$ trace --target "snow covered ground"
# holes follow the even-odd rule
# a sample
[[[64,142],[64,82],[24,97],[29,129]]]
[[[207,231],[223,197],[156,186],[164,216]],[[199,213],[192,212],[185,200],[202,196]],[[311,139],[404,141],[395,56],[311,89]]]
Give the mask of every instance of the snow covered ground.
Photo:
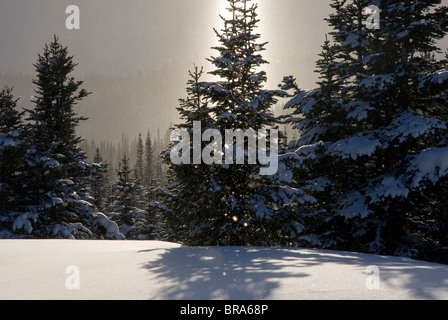
[[[190,248],[171,243],[156,241],[88,241],[66,240],[0,240],[0,299],[120,299],[209,300],[213,299],[238,300],[356,299],[448,299],[448,266],[396,257],[378,256],[345,252],[304,249],[244,247],[208,247]]]

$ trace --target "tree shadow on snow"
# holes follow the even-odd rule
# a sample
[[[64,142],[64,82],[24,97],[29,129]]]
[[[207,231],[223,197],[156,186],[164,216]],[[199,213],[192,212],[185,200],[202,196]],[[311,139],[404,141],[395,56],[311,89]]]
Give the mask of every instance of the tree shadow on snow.
[[[144,250],[139,253],[161,250],[159,259],[145,263],[143,267],[148,269],[152,283],[160,288],[155,295],[148,299],[185,300],[207,300],[212,299],[235,300],[255,300],[270,299],[272,293],[287,281],[294,281],[294,285],[307,278],[319,283],[321,291],[335,290],[331,285],[332,279],[323,281],[310,267],[317,267],[332,264],[347,274],[334,274],[333,278],[351,279],[351,273],[356,272],[357,286],[362,290],[368,290],[364,281],[370,275],[366,273],[367,266],[376,265],[380,271],[381,288],[376,292],[371,290],[373,298],[390,298],[391,294],[397,299],[407,298],[420,299],[435,299],[440,290],[448,292],[448,266],[417,261],[404,258],[379,256],[346,252],[303,249],[247,247],[181,247],[177,248]],[[353,289],[349,284],[336,289],[341,292]],[[285,295],[285,299],[296,299],[293,288],[285,288],[291,291],[291,298]],[[381,290],[389,290],[388,294]]]
[[[174,300],[180,299],[185,300],[206,300],[210,299],[251,300],[263,299],[279,286],[277,279],[287,277],[304,277],[308,274],[299,271],[292,273],[283,271],[284,266],[291,256],[291,251],[287,254],[268,248],[236,247],[182,247],[178,248],[166,249],[158,261],[150,261],[144,265],[157,279],[163,287],[163,291],[159,296],[151,298]]]

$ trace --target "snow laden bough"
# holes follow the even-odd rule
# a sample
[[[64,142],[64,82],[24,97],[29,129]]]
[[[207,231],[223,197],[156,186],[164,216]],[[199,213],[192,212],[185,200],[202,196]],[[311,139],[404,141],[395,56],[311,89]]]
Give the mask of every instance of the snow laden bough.
[[[77,214],[70,211],[62,211],[62,215],[69,217],[75,222],[67,223],[51,223],[42,227],[42,220],[45,219],[45,208],[32,207],[28,208],[29,212],[8,212],[8,215],[2,217],[1,223],[8,223],[12,225],[11,231],[5,228],[0,228],[0,238],[18,239],[19,238],[40,238],[38,237],[61,239],[99,239],[122,240],[126,239],[122,233],[121,234],[117,224],[109,219],[104,213],[99,212],[87,201],[78,199],[75,207]],[[61,198],[50,197],[51,205],[47,202],[47,209],[51,209],[51,207],[56,206],[69,207]],[[76,194],[73,198],[78,198]]]
[[[365,197],[358,192],[354,193],[353,197],[349,196],[343,201],[348,205],[342,205],[341,214],[348,218],[358,215],[365,216],[370,212],[364,206],[368,203],[377,203],[386,198],[406,197],[412,191],[424,189],[426,182],[433,183],[448,175],[448,146],[439,148],[431,148],[409,156],[407,160],[407,169],[405,173],[398,176],[386,175],[375,178],[369,184],[365,190]],[[354,160],[361,159],[365,156],[370,157],[377,151],[389,148],[391,141],[395,143],[394,147],[407,141],[408,137],[418,138],[432,134],[437,130],[446,129],[446,125],[441,121],[437,119],[426,118],[409,113],[405,113],[387,127],[376,131],[363,132],[355,136],[332,143],[325,143],[325,150],[333,156]],[[321,141],[313,145],[306,145],[295,150],[300,163],[310,159],[315,159],[319,156],[315,152],[324,145]],[[329,181],[325,180],[324,184],[328,185]],[[325,179],[320,176],[320,180]]]

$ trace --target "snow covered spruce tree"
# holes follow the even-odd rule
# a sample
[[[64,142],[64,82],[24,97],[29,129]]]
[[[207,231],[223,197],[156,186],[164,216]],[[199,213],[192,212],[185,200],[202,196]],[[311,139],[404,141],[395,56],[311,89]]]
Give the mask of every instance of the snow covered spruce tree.
[[[92,199],[86,190],[92,173],[91,166],[85,161],[86,157],[79,147],[81,138],[76,135],[76,128],[80,121],[87,119],[77,115],[74,108],[78,102],[88,96],[88,91],[81,89],[82,81],[76,81],[70,74],[76,66],[66,47],[62,47],[56,35],[53,41],[45,46],[43,54],[39,54],[35,65],[37,77],[33,82],[37,87],[34,99],[35,108],[28,110],[28,150],[25,156],[26,166],[26,176],[23,181],[28,194],[21,200],[26,204],[25,211],[21,216],[21,227],[32,236],[38,238],[104,238],[123,239],[122,235],[118,233],[118,227],[91,204]]]
[[[20,198],[24,191],[21,185],[21,178],[23,178],[23,159],[26,149],[24,132],[23,113],[17,110],[17,103],[18,99],[15,99],[11,88],[5,86],[0,93],[0,238],[7,238],[11,237],[12,233],[17,226],[16,219],[21,214],[16,210],[20,203]]]
[[[146,201],[144,189],[138,179],[133,178],[135,175],[129,164],[129,159],[125,154],[120,163],[117,172],[118,178],[112,187],[112,193],[110,196],[110,206],[108,216],[119,225],[120,232],[124,234],[127,239],[139,239],[148,238],[152,225],[148,225],[148,214],[145,208],[146,206],[145,201]]]
[[[103,161],[99,148],[97,146],[91,167],[91,176],[89,179],[89,186],[88,190],[89,194],[93,197],[92,204],[101,211],[105,209],[107,201],[109,183],[107,174],[109,169],[109,165]]]
[[[183,159],[180,164],[173,164],[169,159],[171,184],[166,191],[159,190],[163,200],[160,206],[164,209],[167,227],[172,238],[190,245],[295,245],[296,235],[300,229],[295,210],[298,204],[313,199],[303,194],[302,190],[290,187],[291,175],[288,156],[283,155],[283,144],[276,145],[275,132],[282,138],[282,133],[272,131],[268,135],[268,130],[277,128],[278,120],[271,111],[278,98],[287,93],[280,90],[267,90],[262,87],[267,79],[265,72],[259,69],[266,63],[261,54],[267,43],[260,43],[260,35],[255,32],[257,24],[257,5],[247,0],[229,0],[229,10],[232,16],[229,20],[221,16],[225,27],[220,31],[215,31],[221,46],[213,47],[220,55],[208,59],[215,68],[210,74],[219,78],[214,82],[200,81],[203,71],[198,68],[191,72],[187,90],[188,98],[180,100],[179,112],[184,122],[175,128],[186,131],[195,141],[177,137],[168,154],[182,150]],[[239,133],[244,133],[249,142],[258,133],[259,141],[265,140],[266,153],[271,162],[261,158],[260,151],[264,146],[258,143],[258,152],[249,149],[247,143],[237,137]],[[266,165],[273,165],[278,160],[278,170],[271,175],[260,174],[261,169],[267,169]],[[230,155],[235,160],[239,154],[243,154],[240,162],[223,160],[225,155]],[[202,154],[198,153],[198,148],[193,147],[201,146]]]
[[[446,177],[448,173],[447,122],[447,100],[448,72],[441,62],[431,56],[439,51],[435,43],[448,33],[448,8],[437,6],[441,1],[376,1],[381,14],[379,29],[367,25],[371,12],[365,9],[371,4],[366,1],[334,1],[331,5],[337,11],[326,20],[333,27],[331,53],[327,42],[316,69],[323,79],[316,90],[299,90],[292,79],[288,78],[284,86],[296,87],[296,95],[284,107],[294,110],[288,121],[301,131],[301,137],[290,144],[300,159],[297,163],[296,177],[319,201],[310,211],[310,219],[302,236],[311,243],[318,246],[376,253],[401,254],[429,259],[432,248],[446,246],[448,238],[441,236],[440,230],[447,230],[446,203],[441,195],[447,191]]]

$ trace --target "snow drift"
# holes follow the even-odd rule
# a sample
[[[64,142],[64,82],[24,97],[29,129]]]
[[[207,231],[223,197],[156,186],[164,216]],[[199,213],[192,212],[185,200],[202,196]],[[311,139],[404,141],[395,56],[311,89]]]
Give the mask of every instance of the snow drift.
[[[403,258],[334,251],[293,248],[242,247],[183,247],[177,244],[157,241],[17,240],[0,240],[0,299],[71,299],[102,299],[124,300],[131,299],[197,300],[210,300],[214,299],[233,300],[360,299],[448,299],[448,266]],[[71,281],[78,281],[78,286],[70,285]]]

